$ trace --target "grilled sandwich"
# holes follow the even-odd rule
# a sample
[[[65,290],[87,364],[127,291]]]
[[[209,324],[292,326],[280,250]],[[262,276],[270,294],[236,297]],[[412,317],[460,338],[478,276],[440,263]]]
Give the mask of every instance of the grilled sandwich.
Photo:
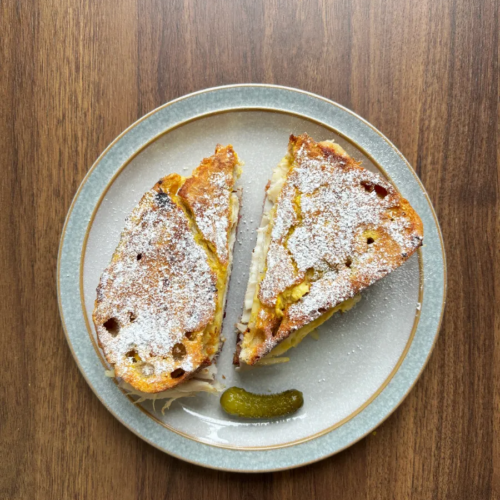
[[[263,217],[252,259],[250,275],[241,322],[237,326],[240,332],[234,362],[238,364],[269,364],[289,360],[280,356],[338,311],[347,311],[360,299],[360,292],[401,265],[422,245],[423,235],[422,222],[407,200],[401,197],[391,184],[378,175],[363,168],[338,145],[329,141],[318,143],[305,134],[290,137],[288,153],[275,169],[268,185]]]
[[[222,345],[221,330],[239,208],[239,191],[234,184],[240,173],[240,162],[231,145],[224,147],[218,145],[214,155],[203,160],[188,179],[174,173],[162,178],[142,198],[129,217],[110,264],[102,274],[98,287],[93,318],[99,344],[108,362],[113,368],[112,374],[131,392],[146,398],[171,400],[201,391],[215,392],[212,365]]]

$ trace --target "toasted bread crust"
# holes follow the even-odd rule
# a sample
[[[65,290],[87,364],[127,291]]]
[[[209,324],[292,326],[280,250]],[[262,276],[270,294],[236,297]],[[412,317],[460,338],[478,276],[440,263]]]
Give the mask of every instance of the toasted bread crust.
[[[233,190],[235,181],[234,171],[238,163],[238,159],[231,145],[224,147],[218,144],[214,155],[204,159],[200,165],[186,181],[179,191],[179,195],[184,201],[193,215],[197,225],[204,238],[211,246],[222,264],[227,267],[229,260],[229,233],[231,217],[231,211],[230,196]]]
[[[262,341],[248,349],[240,349],[240,361],[252,365],[292,333],[323,315],[340,303],[352,297],[404,263],[423,242],[423,223],[408,202],[382,177],[363,168],[339,146],[330,142],[317,143],[305,134],[290,137],[289,150],[293,163],[276,203],[265,273],[259,285],[258,297],[260,305],[254,324],[250,324],[247,334],[258,335]],[[287,303],[281,308],[279,301],[282,294],[306,280],[310,289],[298,300]]]
[[[93,318],[99,344],[107,360],[114,368],[115,374],[137,390],[148,393],[156,393],[171,389],[189,378],[202,367],[211,364],[220,347],[220,328],[212,329],[208,338],[204,332],[214,321],[217,305],[225,291],[219,284],[227,285],[227,260],[225,266],[199,242],[202,238],[189,215],[189,209],[180,196],[180,191],[189,181],[176,174],[172,174],[163,178],[144,196],[128,218],[118,246],[113,255],[111,263],[103,273],[98,286]],[[196,180],[184,192],[194,205],[197,196],[203,199],[211,197],[222,182],[228,180],[230,188],[220,187],[228,199],[234,186],[233,169],[221,180],[214,177],[217,165],[230,163],[235,155],[231,146],[224,148],[218,146],[217,159],[207,158],[196,170]],[[229,217],[230,211],[213,215],[219,219]],[[235,225],[228,220],[227,233]],[[230,254],[227,246],[226,260]]]

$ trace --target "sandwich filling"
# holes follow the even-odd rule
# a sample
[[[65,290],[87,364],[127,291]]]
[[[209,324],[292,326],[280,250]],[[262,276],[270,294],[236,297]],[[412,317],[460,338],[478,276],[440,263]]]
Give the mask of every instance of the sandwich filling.
[[[162,400],[163,404],[161,408],[162,413],[169,408],[174,401],[181,398],[193,397],[201,392],[205,392],[211,394],[217,394],[223,391],[224,387],[214,379],[217,373],[217,369],[216,365],[211,365],[202,369],[198,372],[190,379],[174,388],[157,393],[148,393],[139,391],[129,384],[120,379],[119,386],[129,395],[139,397],[134,403],[140,403],[149,400],[153,401],[153,408],[157,400]],[[113,378],[116,377],[114,370],[105,371],[105,375]]]

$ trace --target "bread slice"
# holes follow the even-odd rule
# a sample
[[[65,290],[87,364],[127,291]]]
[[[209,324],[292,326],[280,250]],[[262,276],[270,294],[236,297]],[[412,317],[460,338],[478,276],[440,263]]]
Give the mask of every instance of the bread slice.
[[[231,145],[224,147],[218,145],[214,155],[204,160],[188,180],[176,174],[166,176],[144,195],[127,220],[121,239],[110,264],[102,274],[98,288],[93,317],[99,344],[107,360],[114,367],[114,373],[131,392],[142,395],[155,394],[164,398],[190,394],[199,390],[211,390],[212,376],[203,368],[212,364],[221,347],[221,332],[226,293],[230,274],[232,250],[238,217],[239,201],[235,182],[240,173],[240,162]]]
[[[275,358],[297,343],[337,311],[350,309],[358,301],[360,292],[401,265],[421,246],[423,238],[423,223],[408,202],[382,177],[363,168],[338,145],[328,141],[317,143],[305,134],[290,137],[288,153],[275,170],[268,186],[263,218],[252,260],[243,316],[238,326],[240,333],[234,363],[239,364],[265,364],[284,360]]]

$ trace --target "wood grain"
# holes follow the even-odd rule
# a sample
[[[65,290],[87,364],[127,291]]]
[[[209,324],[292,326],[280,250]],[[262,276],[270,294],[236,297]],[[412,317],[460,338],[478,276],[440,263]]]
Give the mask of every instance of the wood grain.
[[[87,2],[80,0],[0,0],[0,257],[2,262],[0,328],[4,356],[1,364],[0,417],[0,499],[56,498],[275,499],[314,498],[371,499],[437,499],[496,500],[500,498],[500,195],[498,4],[495,0],[357,0],[300,2],[296,0],[135,0]],[[400,409],[370,436],[339,455],[301,469],[271,474],[245,475],[211,471],[176,460],[147,445],[119,424],[97,400],[79,373],[66,344],[58,314],[55,284],[56,255],[64,217],[80,181],[103,148],[134,120],[166,101],[204,87],[243,82],[265,82],[297,87],[326,96],[359,113],[386,134],[417,169],[436,208],[447,245],[449,286],[447,311],[441,335],[426,371]]]

